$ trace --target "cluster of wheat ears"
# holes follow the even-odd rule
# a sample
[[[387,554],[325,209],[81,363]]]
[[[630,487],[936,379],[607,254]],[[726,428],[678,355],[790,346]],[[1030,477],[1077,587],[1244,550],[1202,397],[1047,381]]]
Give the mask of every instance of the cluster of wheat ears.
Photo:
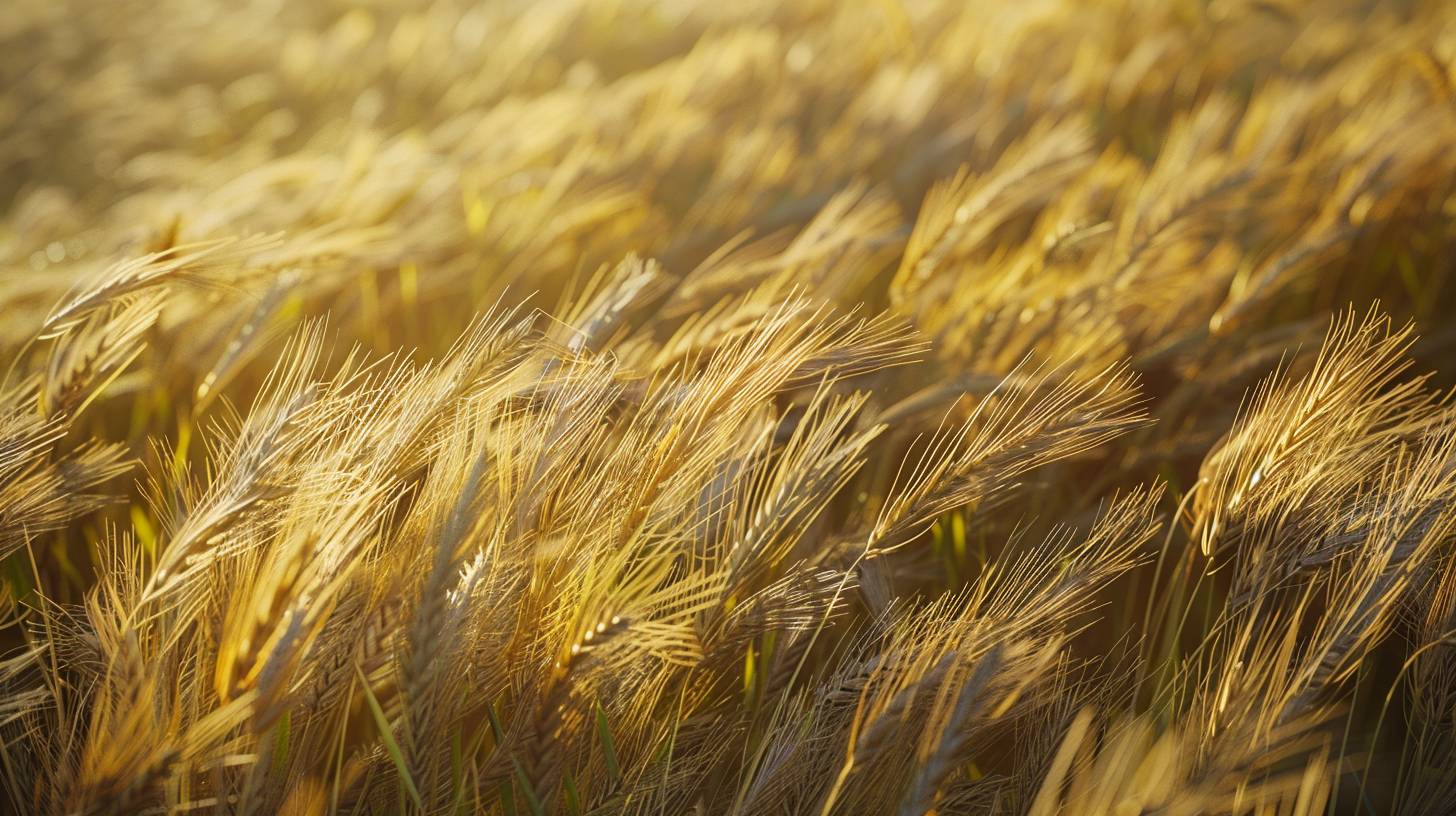
[[[0,11],[0,807],[21,813],[802,814],[1450,814],[1456,811],[1456,399],[1456,78],[1456,4],[1443,0],[731,0],[350,0],[9,0]]]

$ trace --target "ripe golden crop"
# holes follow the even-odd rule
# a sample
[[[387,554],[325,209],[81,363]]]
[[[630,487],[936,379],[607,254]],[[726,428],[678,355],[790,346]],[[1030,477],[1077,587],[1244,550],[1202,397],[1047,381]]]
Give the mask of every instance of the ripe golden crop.
[[[1442,0],[497,0],[8,0],[0,21],[0,802],[31,814],[1069,814],[1448,814],[1456,812],[1456,219],[1456,4]]]

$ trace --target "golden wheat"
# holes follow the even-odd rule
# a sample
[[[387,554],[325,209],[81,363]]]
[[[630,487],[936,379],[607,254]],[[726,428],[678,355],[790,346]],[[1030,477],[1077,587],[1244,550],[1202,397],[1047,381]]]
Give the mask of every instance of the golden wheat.
[[[0,791],[15,813],[984,814],[1456,813],[1456,345],[1456,9],[1443,0],[1119,0],[620,2],[11,0],[0,20]]]

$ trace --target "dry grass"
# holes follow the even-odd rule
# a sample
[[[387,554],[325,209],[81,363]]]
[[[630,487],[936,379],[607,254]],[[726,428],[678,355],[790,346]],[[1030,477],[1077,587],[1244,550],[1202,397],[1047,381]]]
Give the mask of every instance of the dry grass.
[[[8,807],[22,813],[981,814],[1449,814],[1456,808],[1456,402],[1456,6],[1440,0],[1048,0],[737,3],[408,0],[278,2],[13,0],[0,15],[0,769]]]

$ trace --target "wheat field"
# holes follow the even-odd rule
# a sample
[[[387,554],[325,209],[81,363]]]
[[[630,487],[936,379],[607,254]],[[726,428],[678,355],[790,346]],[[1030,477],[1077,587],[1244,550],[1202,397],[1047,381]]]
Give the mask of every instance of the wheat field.
[[[1026,814],[1031,815],[1456,814],[1456,21],[1448,0],[493,0],[7,0],[0,15],[0,811],[28,814]]]

